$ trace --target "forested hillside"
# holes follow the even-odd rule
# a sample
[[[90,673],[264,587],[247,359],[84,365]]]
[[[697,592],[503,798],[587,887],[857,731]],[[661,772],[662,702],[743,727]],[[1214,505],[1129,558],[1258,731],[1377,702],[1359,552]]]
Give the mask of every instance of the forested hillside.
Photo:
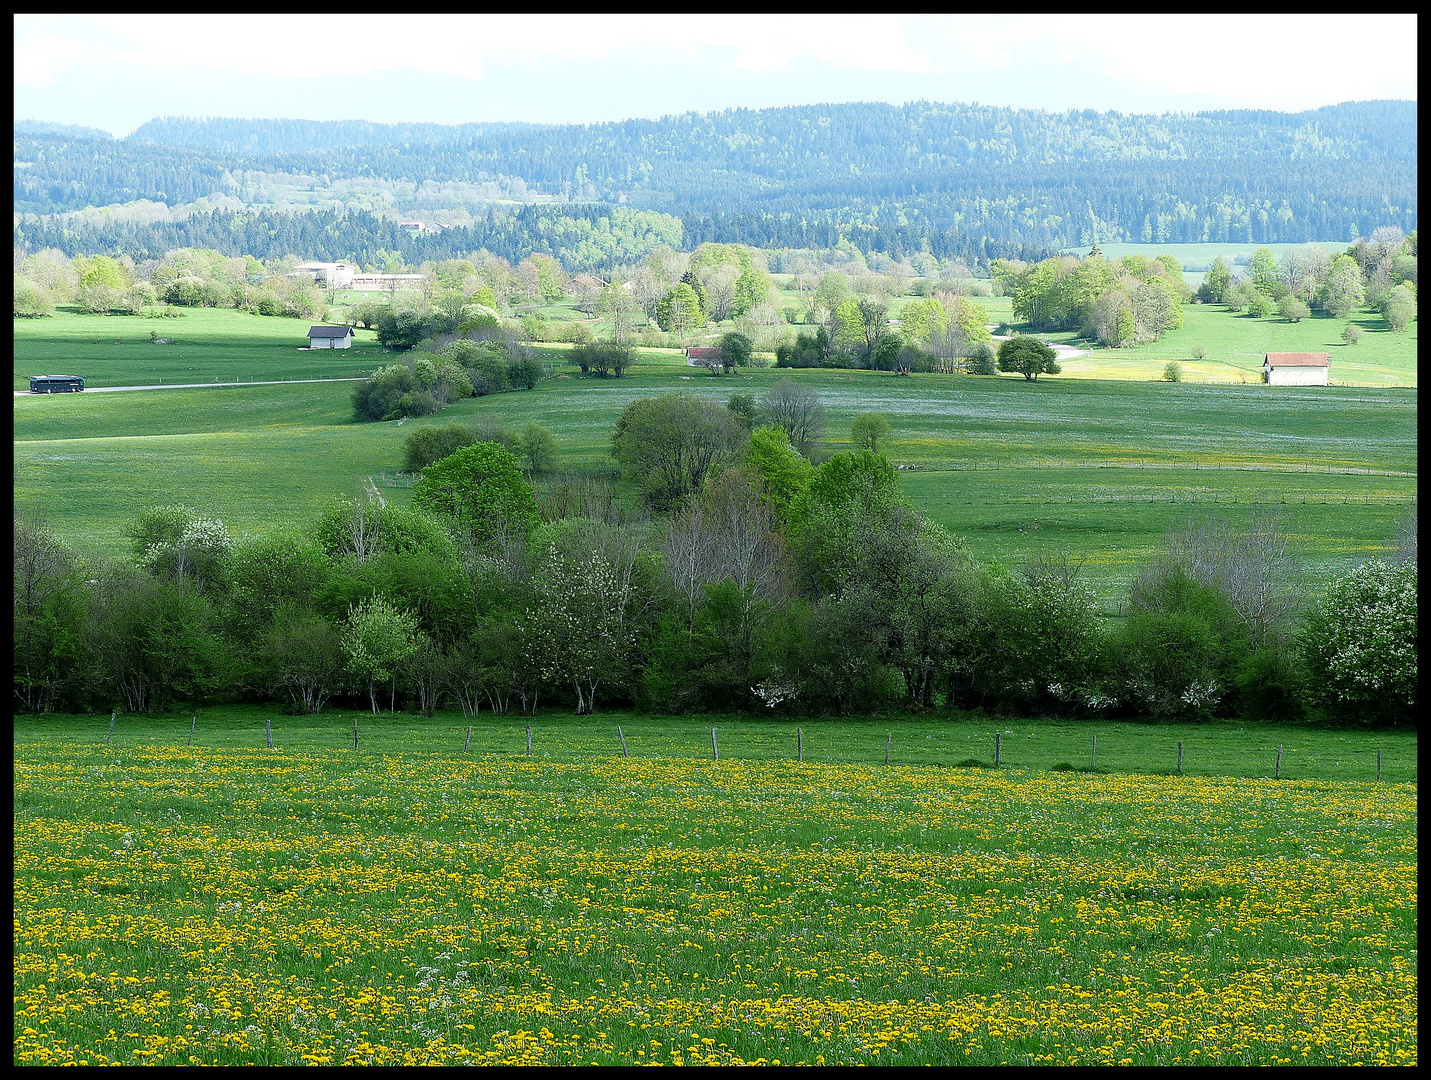
[[[242,231],[253,215],[189,226],[35,218],[146,199],[170,207],[288,210],[370,211],[388,219],[405,214],[516,237],[511,259],[536,243],[528,225],[545,220],[492,212],[506,203],[600,204],[658,211],[680,218],[687,247],[708,241],[784,247],[830,247],[845,239],[862,250],[901,254],[921,250],[978,261],[1094,242],[1292,242],[1352,238],[1384,223],[1416,228],[1416,103],[1356,102],[1297,114],[1250,111],[1164,115],[1040,111],[919,102],[901,106],[867,103],[721,112],[592,125],[477,124],[457,126],[231,119],[150,121],[124,140],[83,137],[83,133],[15,128],[15,211],[23,216],[17,241],[32,247],[35,236],[63,250],[124,250],[212,244],[204,231]],[[270,255],[248,240],[244,252]]]

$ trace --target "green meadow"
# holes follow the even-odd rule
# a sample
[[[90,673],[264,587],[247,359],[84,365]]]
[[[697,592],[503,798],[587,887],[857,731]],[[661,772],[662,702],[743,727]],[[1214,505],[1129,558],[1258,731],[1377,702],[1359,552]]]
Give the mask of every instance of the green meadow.
[[[1171,254],[1184,266],[1204,268],[1210,265],[1216,257],[1221,256],[1230,264],[1240,255],[1250,256],[1257,250],[1264,247],[1270,248],[1280,259],[1287,249],[1303,245],[1290,243],[1234,243],[1210,242],[1206,243],[1111,243],[1098,245],[1106,258],[1120,259],[1130,255],[1144,255],[1152,259],[1161,254]],[[1345,242],[1323,242],[1319,244],[1334,255],[1344,252],[1349,245]],[[1089,248],[1065,248],[1061,254],[1088,255]]]
[[[1063,364],[1066,377],[1160,379],[1164,365],[1173,358],[1182,361],[1188,381],[1258,382],[1266,352],[1313,352],[1330,354],[1329,380],[1335,385],[1415,387],[1418,383],[1419,320],[1413,320],[1403,333],[1390,332],[1380,315],[1360,311],[1346,321],[1316,315],[1293,324],[1275,316],[1261,320],[1246,314],[1232,314],[1213,304],[1184,306],[1185,324],[1154,343],[1128,349],[1098,349]],[[1348,321],[1361,326],[1366,336],[1356,345],[1346,345],[1340,338]],[[1198,345],[1205,349],[1207,366],[1191,360]]]
[[[352,713],[302,719],[237,707],[202,711],[189,742],[186,718],[123,718],[108,745],[108,717],[53,717],[16,723],[13,801],[15,1063],[20,1064],[599,1064],[982,1064],[1416,1064],[1416,736],[1211,725],[1070,725],[919,719],[807,723],[799,763],[794,724],[719,718],[697,721],[613,714],[579,719],[549,711],[533,719],[530,759],[522,717],[477,718],[469,748],[460,716],[359,718],[359,749],[352,748]],[[1177,740],[1184,740],[1184,776],[1175,775]],[[1002,767],[988,766],[1000,734]]]
[[[624,405],[639,396],[682,390],[723,399],[736,392],[761,393],[786,376],[817,389],[828,410],[827,451],[848,449],[850,422],[863,411],[885,412],[894,428],[886,449],[915,503],[986,556],[1014,563],[1036,554],[1068,554],[1083,561],[1096,589],[1115,597],[1169,529],[1204,513],[1245,518],[1257,506],[1275,506],[1313,577],[1322,578],[1392,548],[1398,524],[1416,497],[1415,325],[1400,337],[1378,330],[1367,316],[1368,339],[1354,348],[1324,341],[1340,324],[1317,318],[1295,325],[1192,305],[1184,328],[1141,350],[1102,351],[1065,363],[1065,375],[1037,380],[826,370],[747,369],[731,377],[712,377],[685,366],[679,350],[642,349],[627,379],[586,379],[565,363],[566,345],[538,347],[552,374],[534,391],[463,401],[436,417],[397,423],[354,424],[349,409],[350,382],[15,397],[15,497],[18,508],[42,513],[69,543],[97,555],[123,553],[122,525],[144,504],[176,501],[221,515],[239,535],[310,521],[333,495],[355,493],[370,475],[399,503],[410,497],[410,478],[398,476],[403,438],[422,425],[467,422],[480,413],[496,414],[512,429],[535,421],[553,430],[563,471],[610,471],[609,432]],[[300,352],[307,323],[198,308],[179,319],[59,315],[15,323],[16,386],[32,372],[79,372],[96,386],[220,380],[351,377],[394,359],[361,330],[356,347],[340,352]],[[1348,377],[1356,357],[1382,359],[1363,367],[1368,387],[1268,388],[1255,381],[1260,349],[1333,352],[1333,378]],[[1208,348],[1206,365],[1184,362],[1189,380],[1175,386],[1159,379],[1166,358],[1190,355],[1195,342]],[[1007,317],[1007,298],[985,298],[991,322]],[[164,347],[147,343],[151,328],[176,342]],[[1201,366],[1227,374],[1202,382]]]
[[[357,329],[355,343],[347,350],[307,350],[309,321],[253,315],[230,309],[191,308],[178,318],[84,315],[63,308],[48,318],[14,320],[14,390],[27,390],[31,374],[77,374],[94,387],[365,376],[384,361],[387,351],[377,344],[375,331]],[[161,345],[151,343],[151,333],[172,343]]]
[[[1203,513],[1243,518],[1256,506],[1276,506],[1317,578],[1391,549],[1397,526],[1416,496],[1414,391],[1241,388],[1083,381],[1053,382],[849,372],[798,372],[796,377],[819,390],[829,409],[828,450],[847,448],[850,419],[862,411],[882,411],[895,428],[888,450],[911,497],[937,521],[969,540],[982,555],[1017,562],[1028,555],[1066,553],[1083,559],[1099,592],[1116,593],[1170,528]],[[240,535],[310,521],[332,495],[355,493],[365,476],[376,476],[398,503],[411,495],[398,471],[403,438],[422,425],[464,422],[481,413],[497,414],[510,428],[536,421],[554,430],[565,470],[606,470],[609,433],[622,407],[635,397],[678,389],[724,398],[735,391],[761,393],[781,374],[767,369],[728,378],[683,375],[681,368],[652,366],[618,382],[560,373],[533,391],[465,401],[430,419],[359,425],[351,422],[347,383],[16,398],[16,505],[42,511],[64,538],[84,549],[118,555],[125,545],[119,526],[146,503],[178,501],[217,513]]]
[[[429,754],[524,759],[526,728],[531,726],[535,759],[573,764],[622,757],[621,736],[632,759],[711,760],[713,727],[721,762],[794,762],[799,754],[808,765],[883,766],[887,740],[891,767],[965,768],[994,767],[996,752],[1002,767],[1043,772],[1062,767],[1131,775],[1163,775],[1176,772],[1178,744],[1182,743],[1184,776],[1271,779],[1277,772],[1277,749],[1282,748],[1281,776],[1285,780],[1375,781],[1378,749],[1382,754],[1383,782],[1417,783],[1417,735],[1405,730],[1365,731],[1235,723],[1176,724],[1051,720],[957,714],[936,719],[902,714],[875,718],[775,720],[754,716],[657,717],[628,711],[604,711],[589,717],[546,708],[533,718],[484,712],[471,719],[452,709],[433,716],[332,708],[317,716],[288,716],[274,706],[237,704],[200,709],[193,723],[195,748],[230,751],[264,749],[269,729],[280,752],[311,753],[351,750],[356,719],[361,753],[383,755]],[[108,715],[25,717],[13,731],[17,753],[117,754],[143,747],[188,745],[191,715],[187,712],[165,716],[119,715],[111,741]]]

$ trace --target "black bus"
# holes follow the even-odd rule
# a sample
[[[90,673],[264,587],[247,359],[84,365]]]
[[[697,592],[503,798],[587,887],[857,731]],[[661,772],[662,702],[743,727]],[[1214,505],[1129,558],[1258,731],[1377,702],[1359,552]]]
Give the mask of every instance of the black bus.
[[[86,387],[83,377],[68,375],[40,375],[30,377],[30,393],[46,393],[83,391]]]

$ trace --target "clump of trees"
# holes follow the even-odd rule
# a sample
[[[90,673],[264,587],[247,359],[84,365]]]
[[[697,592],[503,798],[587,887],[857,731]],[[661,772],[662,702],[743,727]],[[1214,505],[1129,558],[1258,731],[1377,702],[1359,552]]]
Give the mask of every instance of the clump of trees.
[[[515,390],[532,390],[546,372],[531,350],[509,338],[469,339],[460,337],[441,344],[434,342],[409,354],[401,361],[381,368],[357,386],[352,393],[354,419],[359,421],[388,420],[433,415],[458,400]]]
[[[995,260],[990,272],[1004,294],[1013,298],[1014,317],[1034,331],[1072,330],[1111,347],[1123,347],[1154,341],[1183,324],[1182,304],[1192,295],[1182,279],[1181,265],[1169,254],[1152,259],[1138,254],[1118,260],[1108,260],[1095,251],[1085,259],[1066,256],[1028,265],[1009,260]]]
[[[1260,248],[1248,259],[1246,276],[1234,280],[1232,269],[1222,257],[1215,260],[1196,296],[1199,301],[1224,304],[1230,311],[1246,311],[1251,317],[1268,318],[1274,311],[1292,323],[1318,312],[1341,321],[1364,309],[1380,313],[1388,329],[1400,333],[1415,315],[1417,276],[1417,233],[1405,234],[1397,227],[1381,226],[1335,256],[1320,245],[1309,244],[1287,249],[1279,261],[1271,248]],[[1343,332],[1348,344],[1354,344],[1363,332],[1357,326],[1352,333]]]

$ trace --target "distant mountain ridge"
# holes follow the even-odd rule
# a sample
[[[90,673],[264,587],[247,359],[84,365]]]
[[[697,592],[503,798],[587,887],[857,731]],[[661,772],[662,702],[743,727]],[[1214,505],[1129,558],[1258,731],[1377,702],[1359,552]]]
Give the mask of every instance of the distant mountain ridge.
[[[96,139],[64,126],[15,128],[15,212],[42,215],[148,200],[171,207],[240,205],[267,213],[306,209],[413,216],[459,224],[509,211],[512,203],[604,205],[663,212],[681,218],[687,245],[707,240],[789,248],[849,242],[864,251],[957,253],[980,261],[995,253],[1114,242],[1292,242],[1350,239],[1384,223],[1415,229],[1417,196],[1417,102],[1351,102],[1303,112],[1229,111],[1151,115],[1082,110],[1063,113],[920,101],[902,105],[859,103],[730,110],[586,125],[483,123],[452,125],[337,121],[156,118],[122,140]]]
[[[24,134],[57,134],[72,138],[112,140],[113,136],[107,131],[101,129],[79,125],[72,125],[32,120],[22,120],[14,122],[14,131],[17,136]]]
[[[163,117],[142,124],[125,141],[190,147],[236,154],[281,154],[382,145],[479,146],[485,140],[508,144],[532,137],[553,139],[558,143],[627,150],[690,139],[708,152],[720,144],[735,156],[756,157],[772,137],[842,149],[850,158],[847,134],[855,133],[875,146],[899,144],[921,156],[955,160],[978,152],[1008,161],[1031,153],[1076,161],[1150,155],[1184,159],[1211,144],[1233,153],[1262,157],[1285,153],[1342,156],[1382,155],[1415,160],[1416,101],[1349,102],[1293,114],[1261,110],[1222,110],[1190,113],[1138,114],[1076,110],[1061,112],[919,101],[906,104],[856,103],[731,110],[579,125],[502,122],[455,124]]]

